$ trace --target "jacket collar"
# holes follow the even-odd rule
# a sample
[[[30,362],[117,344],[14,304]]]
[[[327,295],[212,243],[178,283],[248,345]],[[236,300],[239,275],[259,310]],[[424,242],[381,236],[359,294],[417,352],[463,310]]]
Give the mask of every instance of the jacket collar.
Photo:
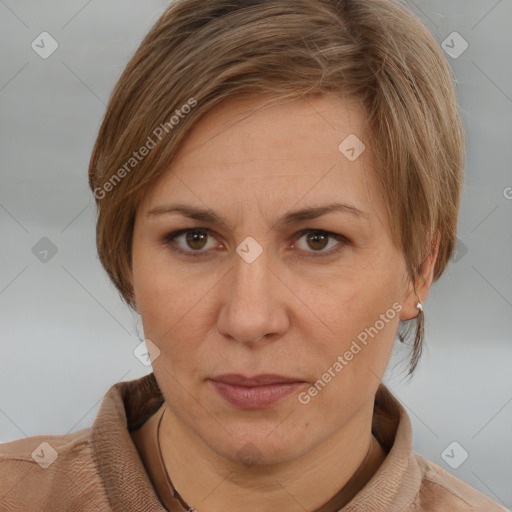
[[[156,494],[129,432],[138,428],[161,407],[164,399],[153,372],[141,378],[113,385],[105,395],[91,430],[91,442],[95,461],[114,512],[124,512],[132,509],[164,512],[165,510]],[[401,510],[416,497],[419,491],[422,472],[412,451],[412,429],[410,420],[404,408],[382,383],[378,389],[375,402],[372,431],[387,453],[387,457],[372,478],[340,512],[378,512],[385,510],[392,512]]]
[[[130,431],[136,429],[150,417],[162,404],[164,400],[153,373],[141,378],[113,385],[105,395],[91,430],[91,440],[93,455],[112,508],[113,512],[125,512],[129,510],[164,512],[165,508],[160,503],[130,435]]]

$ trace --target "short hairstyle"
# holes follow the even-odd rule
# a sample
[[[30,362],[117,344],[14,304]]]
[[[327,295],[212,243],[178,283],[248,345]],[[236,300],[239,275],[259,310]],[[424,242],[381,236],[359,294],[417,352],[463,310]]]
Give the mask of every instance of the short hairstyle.
[[[449,67],[436,41],[412,11],[398,0],[179,0],[172,2],[147,34],[122,73],[111,95],[93,150],[89,166],[89,183],[96,199],[98,210],[96,242],[100,261],[128,306],[135,307],[130,277],[132,236],[136,211],[148,191],[170,166],[182,141],[204,114],[221,102],[239,95],[271,98],[270,103],[286,101],[324,93],[335,93],[358,100],[366,118],[367,132],[376,164],[376,174],[388,213],[393,243],[403,252],[410,277],[415,281],[422,263],[437,243],[439,250],[434,269],[434,281],[442,274],[454,249],[465,156],[464,136]],[[423,326],[417,322],[409,373],[414,371],[422,350]]]

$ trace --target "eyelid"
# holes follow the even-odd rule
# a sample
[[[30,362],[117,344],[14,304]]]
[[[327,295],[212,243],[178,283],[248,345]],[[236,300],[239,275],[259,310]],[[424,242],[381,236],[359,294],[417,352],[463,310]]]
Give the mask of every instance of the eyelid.
[[[306,228],[293,235],[292,247],[294,247],[296,242],[301,239],[304,235],[312,233],[320,233],[340,242],[327,251],[303,251],[309,255],[304,258],[317,257],[328,257],[333,255],[339,251],[344,246],[351,242],[346,236],[336,233],[320,229],[310,228]],[[213,235],[213,231],[208,228],[196,227],[191,228],[186,228],[174,231],[165,236],[163,241],[165,245],[173,245],[172,250],[177,253],[193,257],[207,257],[213,249],[195,251],[183,249],[173,244],[174,239],[189,232],[204,232],[209,236],[216,239]],[[223,248],[223,243],[219,245]]]
[[[312,233],[319,233],[338,241],[338,244],[326,251],[305,251],[308,255],[304,258],[319,257],[323,257],[327,258],[334,255],[339,251],[346,245],[350,243],[350,240],[344,235],[320,229],[311,228],[307,228],[294,235],[294,244],[304,236],[304,235]],[[301,255],[296,257],[302,257]]]
[[[170,233],[164,237],[164,244],[170,246],[175,253],[182,254],[186,256],[197,257],[205,257],[210,255],[211,249],[205,251],[205,250],[196,251],[183,249],[173,243],[174,239],[180,236],[189,232],[205,232],[209,237],[216,238],[212,236],[212,230],[205,228],[198,227],[196,228],[186,228],[174,231]]]

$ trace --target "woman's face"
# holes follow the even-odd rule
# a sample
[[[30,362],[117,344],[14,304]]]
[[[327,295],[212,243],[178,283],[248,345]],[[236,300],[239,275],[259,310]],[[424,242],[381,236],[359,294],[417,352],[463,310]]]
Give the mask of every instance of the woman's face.
[[[160,349],[152,365],[175,424],[221,456],[233,461],[251,459],[264,463],[275,463],[297,458],[348,429],[367,429],[371,420],[374,396],[389,359],[399,321],[415,316],[416,298],[407,277],[404,257],[391,241],[384,202],[380,196],[372,164],[372,144],[363,131],[363,115],[357,104],[334,96],[322,96],[271,107],[242,119],[256,103],[248,99],[225,102],[203,118],[186,140],[169,171],[148,194],[137,212],[133,240],[133,285],[137,308],[142,318],[145,336]]]

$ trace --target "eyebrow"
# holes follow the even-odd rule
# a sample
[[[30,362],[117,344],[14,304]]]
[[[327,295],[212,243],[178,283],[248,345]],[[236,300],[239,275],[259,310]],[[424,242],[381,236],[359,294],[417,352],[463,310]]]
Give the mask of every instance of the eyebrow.
[[[287,213],[278,220],[276,224],[285,226],[308,220],[315,219],[329,213],[338,212],[354,217],[354,218],[368,221],[369,217],[367,213],[353,206],[342,203],[330,203],[325,205],[314,207],[308,207],[303,209],[292,211]],[[167,214],[180,214],[184,216],[204,222],[229,226],[229,223],[221,216],[209,208],[199,208],[179,203],[156,206],[148,211],[146,215],[153,216]]]

